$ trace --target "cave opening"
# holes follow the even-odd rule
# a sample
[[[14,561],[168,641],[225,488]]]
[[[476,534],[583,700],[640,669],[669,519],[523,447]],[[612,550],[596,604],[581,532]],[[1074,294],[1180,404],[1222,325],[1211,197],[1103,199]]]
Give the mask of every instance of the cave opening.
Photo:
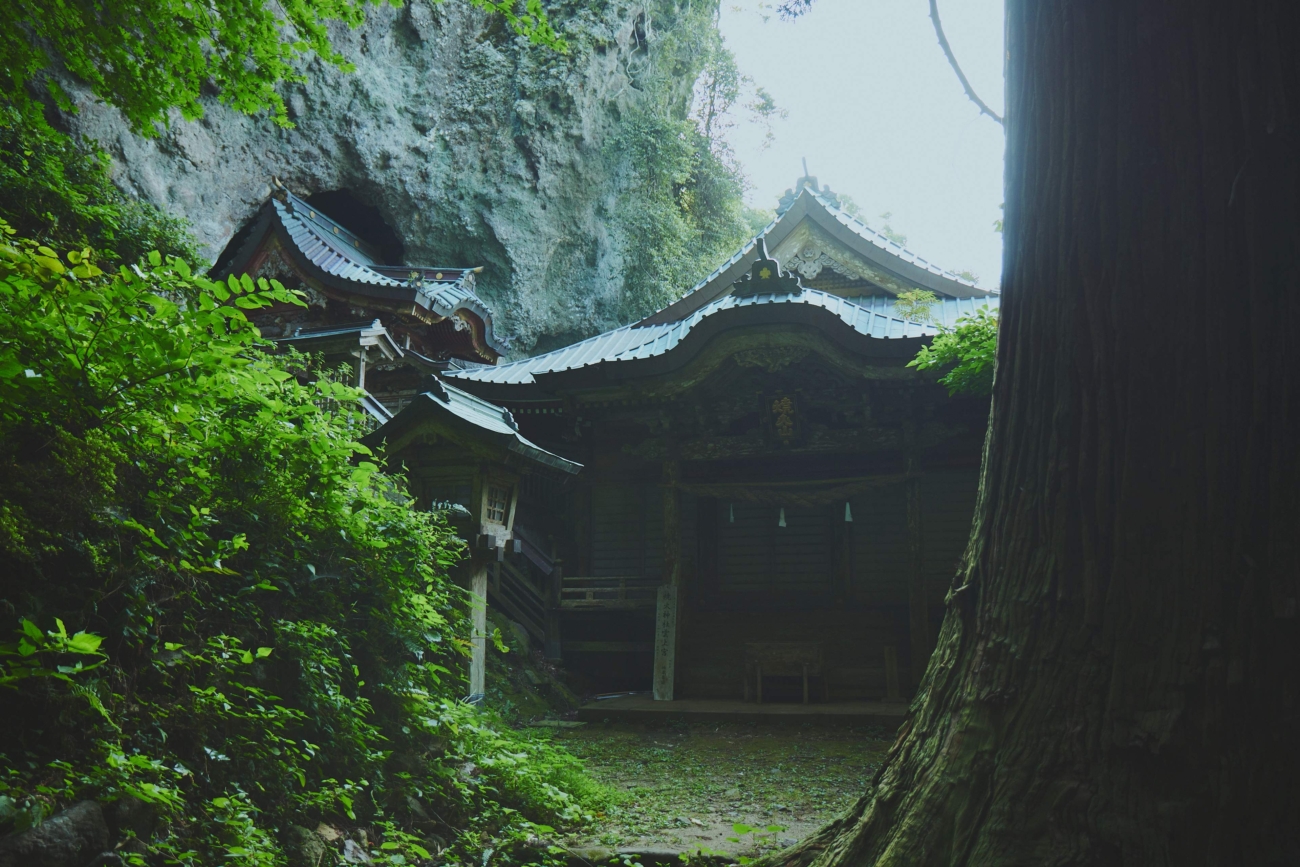
[[[305,199],[308,203],[365,241],[379,253],[380,261],[376,264],[391,265],[406,265],[404,246],[397,232],[385,221],[377,207],[368,204],[349,189],[316,192]]]

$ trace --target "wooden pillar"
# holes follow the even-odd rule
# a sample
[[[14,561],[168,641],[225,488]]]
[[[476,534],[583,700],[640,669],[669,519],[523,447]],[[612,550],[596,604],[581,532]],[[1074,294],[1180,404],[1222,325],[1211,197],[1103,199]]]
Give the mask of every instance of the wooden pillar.
[[[663,515],[663,583],[681,585],[682,567],[679,475],[678,463],[674,461],[665,461],[663,473],[663,493],[662,497]]]
[[[923,556],[923,534],[921,504],[920,450],[917,440],[916,410],[914,393],[909,389],[907,393],[907,411],[903,429],[906,458],[907,479],[905,483],[908,548],[909,628],[911,659],[911,677],[914,689],[919,686],[931,652]]]
[[[694,577],[690,579],[697,599],[715,595],[718,589],[719,505],[717,499],[709,497],[701,497],[697,499],[696,554],[697,567]]]
[[[663,583],[660,587],[657,598],[653,686],[654,700],[671,702],[674,698],[677,653],[679,642],[679,604],[682,573],[679,480],[678,462],[670,460],[664,463],[662,504],[663,508]]]
[[[482,704],[485,697],[487,639],[487,616],[488,562],[475,562],[470,584],[471,600],[471,643],[472,647],[469,671],[469,704]]]

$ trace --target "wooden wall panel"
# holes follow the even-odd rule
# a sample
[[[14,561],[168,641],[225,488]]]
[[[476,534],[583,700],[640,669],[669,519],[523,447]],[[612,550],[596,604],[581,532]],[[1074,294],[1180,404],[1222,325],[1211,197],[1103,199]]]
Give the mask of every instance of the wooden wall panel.
[[[859,601],[871,603],[906,603],[908,596],[908,548],[905,488],[903,484],[874,488],[856,497],[851,501],[854,523],[852,535],[853,540],[851,594]]]
[[[931,601],[946,594],[968,540],[973,518],[978,486],[978,471],[973,469],[928,473],[921,479],[921,493],[923,536],[923,568]]]
[[[785,508],[786,528],[778,527],[779,508],[775,506],[717,500],[718,567],[718,591],[724,595],[763,594],[825,594],[831,590],[835,562],[829,508]]]
[[[656,485],[597,485],[591,489],[591,574],[596,577],[637,577],[658,578],[662,573],[663,539],[663,511],[661,489]]]

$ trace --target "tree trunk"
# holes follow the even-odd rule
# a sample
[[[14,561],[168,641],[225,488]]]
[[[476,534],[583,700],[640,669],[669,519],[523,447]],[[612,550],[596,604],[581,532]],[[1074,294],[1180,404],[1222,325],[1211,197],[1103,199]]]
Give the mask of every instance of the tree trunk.
[[[999,364],[975,526],[936,648],[911,715],[869,793],[843,819],[768,863],[836,865],[1300,865],[1300,697],[1297,583],[1300,568],[1300,174],[1300,25],[1295,0],[1008,0],[1006,271]]]

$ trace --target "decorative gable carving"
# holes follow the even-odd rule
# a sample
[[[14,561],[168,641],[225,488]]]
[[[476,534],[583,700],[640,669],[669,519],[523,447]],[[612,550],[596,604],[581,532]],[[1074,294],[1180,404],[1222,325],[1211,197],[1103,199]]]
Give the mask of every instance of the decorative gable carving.
[[[782,270],[778,261],[768,255],[765,241],[760,238],[758,244],[758,258],[745,277],[734,284],[733,293],[738,296],[757,295],[761,294],[788,295],[800,294],[803,290],[798,278]]]

